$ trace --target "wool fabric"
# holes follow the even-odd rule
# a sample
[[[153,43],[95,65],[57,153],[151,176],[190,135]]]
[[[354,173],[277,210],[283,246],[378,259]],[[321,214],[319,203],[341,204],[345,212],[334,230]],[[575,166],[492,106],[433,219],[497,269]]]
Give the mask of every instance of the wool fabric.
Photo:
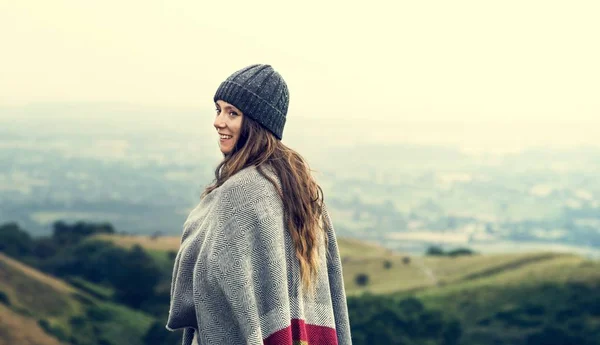
[[[250,117],[272,133],[280,140],[282,139],[289,103],[289,91],[286,83],[279,73],[272,68],[272,66],[263,64],[254,64],[241,69],[235,72],[220,84],[214,96],[214,101],[221,100],[233,105],[241,111],[244,116]]]
[[[183,345],[257,344],[278,345],[351,345],[350,327],[339,252],[334,229],[326,207],[323,212],[326,241],[320,241],[318,271],[313,291],[307,291],[303,288],[294,244],[284,219],[283,202],[279,194],[280,182],[271,168],[263,165],[263,172],[276,181],[277,187],[261,174],[257,167],[251,166],[240,171],[200,200],[199,204],[191,211],[184,224],[180,247],[175,260],[171,288],[171,302],[166,328],[170,330],[184,329]]]

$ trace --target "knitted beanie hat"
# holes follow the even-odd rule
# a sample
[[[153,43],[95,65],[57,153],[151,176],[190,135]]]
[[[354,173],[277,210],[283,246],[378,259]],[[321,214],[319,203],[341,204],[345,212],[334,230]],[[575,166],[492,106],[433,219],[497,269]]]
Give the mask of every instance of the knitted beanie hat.
[[[287,85],[281,75],[273,69],[270,65],[258,64],[254,64],[237,71],[220,84],[214,96],[214,101],[221,100],[233,105],[241,111],[244,115],[249,117],[256,121],[271,132],[281,141],[286,118],[289,101],[289,93]]]

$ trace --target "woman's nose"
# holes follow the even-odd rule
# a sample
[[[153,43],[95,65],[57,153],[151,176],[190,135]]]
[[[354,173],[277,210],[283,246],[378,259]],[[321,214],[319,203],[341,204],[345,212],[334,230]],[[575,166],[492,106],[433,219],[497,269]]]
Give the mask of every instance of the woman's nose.
[[[214,127],[218,129],[224,127],[224,122],[221,115],[222,114],[218,114],[215,119],[214,123]]]

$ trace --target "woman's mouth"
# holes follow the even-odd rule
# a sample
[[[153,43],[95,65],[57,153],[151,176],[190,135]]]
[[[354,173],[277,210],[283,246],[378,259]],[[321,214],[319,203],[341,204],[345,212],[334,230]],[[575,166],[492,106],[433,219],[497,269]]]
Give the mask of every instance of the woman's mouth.
[[[233,136],[229,135],[220,134],[220,140],[223,141],[227,140],[233,138],[231,137]]]

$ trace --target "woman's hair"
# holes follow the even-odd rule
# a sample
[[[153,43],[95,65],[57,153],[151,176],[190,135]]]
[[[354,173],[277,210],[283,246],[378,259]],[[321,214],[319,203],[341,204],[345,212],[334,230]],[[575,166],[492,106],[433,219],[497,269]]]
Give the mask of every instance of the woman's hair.
[[[312,287],[312,280],[316,276],[318,264],[318,246],[320,239],[327,240],[323,235],[322,216],[324,196],[321,188],[313,178],[307,163],[298,153],[286,146],[267,130],[247,116],[243,116],[240,136],[232,152],[226,155],[215,170],[215,181],[203,191],[203,197],[222,185],[229,178],[244,168],[251,166],[256,166],[259,172],[277,188],[276,182],[263,172],[262,165],[267,163],[272,167],[279,178],[282,187],[278,190],[282,199],[287,224],[296,249],[296,256],[299,260],[302,284],[307,288]]]

